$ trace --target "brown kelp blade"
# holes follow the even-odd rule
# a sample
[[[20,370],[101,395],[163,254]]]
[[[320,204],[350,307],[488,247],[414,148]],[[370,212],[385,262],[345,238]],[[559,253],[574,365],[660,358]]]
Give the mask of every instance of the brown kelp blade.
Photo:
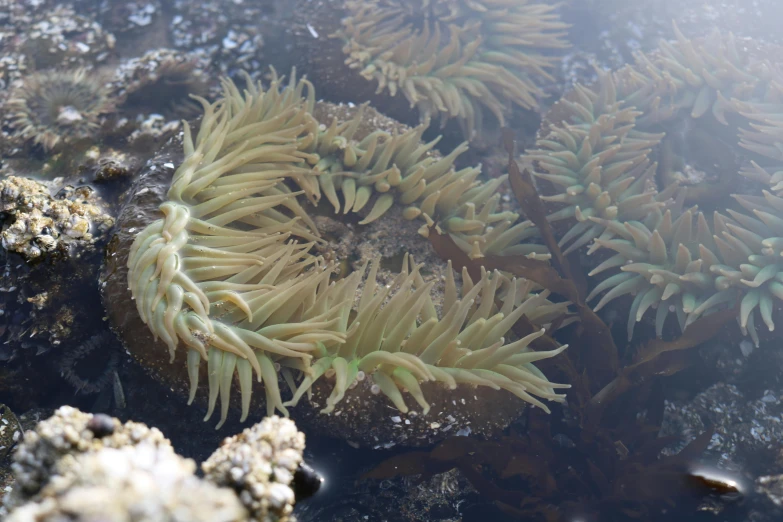
[[[736,309],[726,309],[701,318],[690,325],[680,337],[671,341],[653,338],[639,349],[633,363],[623,368],[614,380],[608,384],[592,398],[587,414],[592,422],[597,424],[606,406],[630,389],[653,377],[672,375],[689,366],[692,360],[690,350],[712,338],[720,332],[723,326],[737,315]]]
[[[526,216],[533,222],[538,229],[546,246],[552,257],[552,264],[559,272],[572,281],[574,280],[568,261],[562,253],[556,240],[550,224],[546,216],[546,211],[533,182],[530,172],[526,168],[522,172],[514,158],[515,152],[513,133],[510,129],[503,128],[503,143],[508,155],[508,171],[509,179],[513,192]],[[580,298],[572,300],[576,302],[582,302]]]

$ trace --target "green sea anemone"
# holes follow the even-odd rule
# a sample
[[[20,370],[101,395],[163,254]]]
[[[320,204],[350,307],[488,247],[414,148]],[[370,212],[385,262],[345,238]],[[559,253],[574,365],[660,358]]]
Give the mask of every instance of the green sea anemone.
[[[697,308],[709,309],[711,303],[704,304],[714,293],[714,283],[710,267],[720,262],[716,254],[717,250],[712,233],[703,214],[688,210],[673,221],[671,211],[666,212],[658,225],[652,230],[639,221],[629,221],[622,224],[606,220],[595,220],[599,224],[613,230],[616,236],[608,240],[596,239],[597,245],[617,252],[590,272],[591,277],[608,269],[619,267],[621,272],[604,280],[594,288],[587,300],[609,289],[595,307],[596,312],[612,300],[631,293],[635,296],[630,309],[627,329],[628,339],[632,338],[635,323],[640,321],[648,310],[657,309],[655,319],[656,334],[660,337],[668,314],[675,313],[681,329],[685,328],[688,315],[694,313]]]
[[[559,239],[566,255],[597,238],[608,239],[614,232],[599,220],[621,223],[628,221],[642,221],[653,229],[661,217],[667,199],[671,197],[671,191],[658,192],[655,183],[656,164],[648,158],[653,148],[659,144],[664,134],[644,132],[636,128],[636,119],[642,114],[632,107],[628,107],[618,98],[615,78],[603,72],[596,87],[591,89],[577,85],[571,94],[557,102],[550,113],[558,120],[544,128],[534,150],[525,155],[536,164],[534,173],[538,179],[550,183],[556,193],[542,196],[542,200],[560,207],[548,215],[549,221],[576,220],[575,224]]]
[[[575,225],[560,239],[570,252],[594,240],[588,254],[605,248],[617,252],[592,271],[591,275],[620,269],[595,287],[589,300],[607,291],[595,309],[622,295],[633,294],[628,325],[628,334],[649,309],[656,308],[655,331],[661,337],[668,313],[674,313],[682,330],[698,318],[724,307],[737,306],[739,324],[758,345],[755,311],[772,332],[775,301],[783,296],[779,238],[783,232],[783,200],[779,197],[783,172],[783,74],[779,64],[768,60],[769,52],[752,41],[739,42],[733,37],[714,36],[689,42],[678,30],[676,43],[663,42],[658,53],[637,56],[636,63],[611,74],[599,74],[599,82],[593,87],[578,86],[548,113],[536,150],[531,153],[537,176],[550,190],[546,200],[557,206],[548,217],[551,221],[576,220]],[[739,206],[714,216],[712,227],[697,209],[681,210],[688,193],[675,184],[661,188],[656,185],[657,164],[651,159],[659,150],[664,131],[685,129],[682,119],[701,120],[724,140],[733,135],[737,156],[746,160],[738,174],[769,185],[773,192],[763,191],[763,196],[735,196]]]
[[[552,5],[523,0],[347,0],[342,3],[343,16],[339,30],[324,28],[342,43],[346,66],[357,72],[361,81],[371,82],[376,91],[392,97],[403,96],[411,108],[417,109],[423,121],[437,116],[444,123],[455,118],[462,127],[466,137],[471,138],[480,131],[487,112],[502,125],[512,106],[535,109],[543,92],[539,86],[542,81],[553,81],[550,71],[556,64],[556,52],[569,46],[564,38],[567,25],[561,22]]]
[[[24,79],[22,85],[13,91],[7,104],[12,118],[12,124],[17,130],[19,136],[40,145],[48,151],[54,149],[62,144],[69,143],[94,136],[99,127],[101,116],[113,110],[114,105],[108,94],[107,90],[94,75],[90,75],[83,69],[68,71],[46,71],[32,74]]]
[[[316,203],[323,193],[338,212],[360,212],[368,204],[362,224],[379,218],[397,201],[407,206],[404,215],[451,232],[469,251],[509,244],[527,228],[509,224],[517,216],[497,212],[496,182],[479,182],[477,169],[455,170],[451,162],[465,147],[443,157],[431,152],[434,143],[420,143],[421,129],[392,128],[390,132],[364,129],[361,117],[322,124],[316,116],[330,114],[317,106],[311,84],[293,77],[286,86],[275,76],[268,91],[251,82],[243,93],[226,80],[222,99],[212,105],[202,100],[204,115],[197,135],[185,126],[184,159],[173,177],[165,203],[159,207],[164,216],[138,233],[128,255],[128,282],[139,314],[150,330],[168,346],[172,360],[180,343],[186,344],[191,402],[197,392],[201,362],[208,364],[209,416],[221,398],[221,425],[226,419],[235,374],[241,391],[242,419],[248,416],[253,378],[264,383],[268,413],[278,410],[286,414],[322,375],[335,379],[324,412],[329,413],[342,399],[346,389],[365,377],[401,411],[409,411],[402,394],[407,391],[426,413],[430,409],[420,385],[437,382],[446,387],[479,386],[506,390],[526,401],[547,409],[536,397],[562,402],[555,389],[568,386],[549,383],[532,362],[559,354],[565,347],[546,352],[532,352],[528,346],[543,330],[512,341],[510,328],[522,314],[545,323],[565,312],[567,303],[553,304],[546,301],[547,292],[533,293],[530,283],[487,272],[475,283],[464,273],[461,296],[453,278],[447,276],[440,313],[418,266],[406,257],[401,274],[388,286],[377,285],[378,259],[354,273],[335,281],[334,266],[309,253],[312,246],[321,240],[313,220],[298,201],[301,195]],[[283,403],[278,376],[294,391],[292,400]],[[494,227],[503,224],[502,233],[493,235]]]
[[[763,196],[734,196],[744,211],[753,214],[753,217],[741,212],[728,210],[729,217],[721,216],[720,227],[716,221],[717,232],[716,243],[723,259],[721,263],[714,263],[710,268],[715,277],[715,293],[691,314],[690,322],[712,307],[727,302],[733,304],[739,300],[739,321],[743,332],[750,335],[756,345],[760,343],[756,327],[755,311],[771,333],[775,329],[773,314],[777,300],[783,300],[783,244],[780,239],[783,235],[783,199],[763,190]]]
[[[190,95],[205,96],[209,90],[209,81],[204,69],[204,63],[194,55],[167,49],[158,49],[148,52],[142,56],[128,61],[119,67],[111,84],[112,93],[119,100],[118,107],[130,115],[156,113],[171,117],[194,117],[200,113],[201,107]]]

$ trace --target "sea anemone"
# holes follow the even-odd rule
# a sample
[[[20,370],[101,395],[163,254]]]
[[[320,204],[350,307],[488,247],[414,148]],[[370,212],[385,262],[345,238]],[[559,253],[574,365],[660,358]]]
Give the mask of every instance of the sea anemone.
[[[571,251],[594,240],[588,254],[604,248],[617,252],[591,272],[591,276],[614,268],[621,270],[596,286],[589,299],[606,291],[597,308],[622,295],[635,295],[628,323],[628,336],[648,309],[656,308],[656,333],[661,337],[668,312],[675,313],[682,330],[698,318],[724,307],[737,307],[740,326],[758,344],[755,315],[756,310],[770,331],[774,330],[773,313],[776,299],[783,297],[780,238],[783,233],[783,201],[780,196],[783,178],[783,68],[769,60],[770,51],[757,43],[718,35],[689,42],[676,28],[677,42],[662,44],[658,53],[637,56],[636,63],[611,74],[602,74],[594,87],[578,87],[552,108],[541,131],[537,148],[530,156],[535,163],[537,177],[548,184],[548,202],[566,206],[552,210],[549,220],[576,219],[576,223],[560,240]],[[648,158],[659,148],[664,131],[687,128],[681,120],[705,120],[699,129],[712,128],[722,142],[733,137],[738,157],[746,158],[739,174],[771,187],[760,196],[734,196],[739,206],[714,216],[712,227],[697,209],[681,210],[687,194],[675,184],[660,189],[655,183],[656,164]]]
[[[165,216],[137,234],[128,256],[128,282],[141,318],[168,347],[172,361],[180,341],[188,347],[187,363],[191,402],[197,391],[202,360],[208,364],[209,416],[221,398],[221,426],[227,416],[233,377],[238,375],[243,419],[249,414],[253,376],[264,383],[268,414],[278,410],[285,414],[324,375],[334,377],[334,386],[323,413],[331,412],[355,381],[367,379],[402,412],[409,411],[402,394],[406,390],[426,413],[430,407],[420,387],[424,383],[440,383],[451,389],[465,385],[507,390],[521,399],[547,409],[537,398],[563,401],[554,389],[568,386],[549,383],[532,362],[557,355],[565,348],[536,353],[527,346],[543,333],[543,329],[513,341],[509,330],[522,314],[541,319],[564,314],[567,303],[553,305],[545,300],[548,292],[534,294],[530,283],[487,272],[475,283],[464,273],[461,298],[453,277],[447,277],[440,314],[431,297],[433,284],[423,282],[421,267],[406,258],[402,271],[390,285],[377,285],[378,259],[350,275],[334,281],[335,266],[308,252],[320,240],[312,219],[298,202],[297,195],[317,201],[323,192],[339,212],[354,212],[371,203],[362,223],[378,219],[399,197],[410,220],[422,216],[428,226],[439,226],[462,238],[470,251],[521,233],[507,225],[502,235],[492,238],[489,223],[508,221],[514,216],[496,213],[495,182],[479,183],[476,168],[457,172],[451,164],[462,148],[442,158],[428,152],[435,144],[419,142],[421,129],[360,132],[361,118],[323,125],[318,120],[314,92],[308,82],[292,78],[286,87],[275,77],[268,91],[250,82],[243,95],[231,81],[224,82],[224,97],[212,105],[205,102],[201,127],[195,137],[186,125],[184,140],[185,158],[174,176],[161,211]],[[296,393],[284,404],[278,384],[279,374]],[[335,194],[339,185],[342,204]]]
[[[109,332],[105,332],[93,336],[76,348],[68,351],[63,356],[60,363],[61,375],[70,385],[74,387],[77,393],[92,394],[102,391],[112,380],[119,361],[118,352],[110,345],[117,342],[116,336]]]
[[[83,69],[68,71],[47,71],[35,73],[25,78],[21,86],[13,91],[8,102],[9,111],[12,115],[12,124],[17,130],[19,136],[42,146],[48,152],[63,144],[70,143],[94,136],[99,127],[100,117],[114,109],[114,104],[100,80]]]
[[[739,111],[749,122],[749,126],[740,129],[740,146],[756,155],[755,159],[745,164],[739,173],[747,178],[767,184],[775,195],[783,196],[783,117],[781,113],[783,109],[783,86],[778,85],[776,91],[767,96],[764,103],[758,102],[754,103],[742,102],[738,104]],[[783,79],[783,72],[777,76]]]
[[[745,212],[753,213],[753,217],[741,212],[728,210],[729,217],[721,217],[721,228],[717,227],[716,243],[724,260],[709,267],[714,274],[716,293],[695,310],[692,315],[694,320],[706,310],[722,303],[738,304],[740,328],[758,345],[759,339],[756,329],[755,311],[757,311],[770,333],[775,329],[773,315],[776,300],[783,300],[783,266],[781,259],[783,252],[783,199],[763,190],[763,196],[734,196]]]
[[[343,16],[339,28],[320,27],[341,42],[346,66],[358,74],[358,81],[370,82],[377,93],[393,97],[403,95],[411,108],[417,109],[423,122],[437,116],[443,124],[454,118],[459,122],[467,138],[471,139],[481,130],[486,113],[491,114],[502,126],[512,106],[535,109],[543,92],[539,86],[542,81],[554,81],[549,71],[555,66],[557,58],[552,52],[568,47],[564,37],[566,25],[560,21],[554,6],[523,0],[348,0],[342,2]]]
[[[721,302],[707,302],[714,294],[714,283],[710,268],[714,264],[720,263],[712,231],[702,213],[687,210],[673,221],[671,211],[666,212],[658,225],[652,231],[639,221],[629,221],[622,224],[603,220],[595,220],[599,224],[613,230],[617,237],[608,240],[596,239],[596,243],[602,248],[613,250],[617,253],[606,260],[588,274],[592,276],[618,266],[622,272],[604,280],[593,289],[587,300],[609,289],[595,307],[596,312],[612,300],[624,295],[631,294],[635,296],[630,309],[627,329],[628,339],[632,338],[635,323],[640,321],[648,310],[657,309],[655,320],[656,335],[661,336],[666,318],[670,312],[676,314],[681,330],[686,327],[688,315],[698,309],[705,311]],[[690,322],[700,315],[695,313]]]
[[[165,49],[158,49],[147,53],[142,57],[131,60],[119,67],[116,74],[117,78],[111,84],[112,93],[119,101],[118,105],[120,109],[134,113],[158,113],[170,117],[191,117],[199,115],[201,106],[189,95],[205,96],[209,88],[209,83],[203,69],[205,64],[195,56],[182,52]]]
[[[641,112],[627,106],[618,98],[615,79],[609,73],[601,73],[596,87],[592,89],[577,85],[571,93],[556,103],[550,114],[555,121],[544,127],[535,148],[525,156],[536,163],[534,175],[552,186],[554,194],[542,196],[543,200],[559,208],[548,215],[548,221],[576,220],[575,224],[559,239],[566,255],[597,238],[609,239],[613,233],[612,229],[605,227],[599,219],[620,223],[637,219],[653,229],[661,217],[666,201],[671,195],[671,190],[659,193],[655,185],[656,164],[650,161],[649,154],[661,140],[664,134],[644,132],[636,128],[636,121]]]

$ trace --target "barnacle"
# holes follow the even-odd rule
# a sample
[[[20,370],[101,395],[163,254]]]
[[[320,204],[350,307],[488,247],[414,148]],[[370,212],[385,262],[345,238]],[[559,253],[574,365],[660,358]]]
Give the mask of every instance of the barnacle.
[[[544,200],[565,206],[550,213],[549,220],[575,219],[577,223],[560,239],[571,251],[595,239],[588,254],[603,248],[617,252],[594,269],[590,275],[620,269],[595,287],[589,299],[607,291],[595,308],[599,309],[618,296],[634,294],[628,322],[628,334],[649,309],[656,308],[656,333],[661,337],[667,314],[675,313],[682,330],[699,318],[723,307],[738,306],[740,327],[758,344],[755,311],[771,332],[774,328],[773,313],[775,300],[782,297],[779,239],[783,231],[781,188],[783,173],[783,71],[757,43],[718,35],[690,42],[677,30],[677,42],[662,44],[658,53],[637,56],[636,63],[611,74],[599,74],[599,82],[593,87],[578,87],[552,108],[538,140],[538,149],[531,154],[539,180],[547,182],[551,193]],[[681,210],[687,194],[674,184],[659,189],[655,182],[656,165],[651,159],[659,150],[664,131],[713,128],[721,143],[730,137],[746,161],[738,174],[770,186],[761,196],[734,196],[739,206],[714,215],[712,226],[696,208]],[[682,125],[682,119],[706,121],[698,126]]]
[[[401,392],[406,389],[426,413],[429,407],[419,384],[436,381],[454,389],[459,384],[503,389],[545,409],[538,399],[563,400],[553,389],[566,386],[551,384],[531,363],[563,351],[533,352],[527,347],[543,330],[514,341],[507,336],[512,324],[525,313],[540,320],[564,314],[567,304],[546,302],[547,291],[532,295],[529,283],[486,272],[475,284],[464,273],[461,299],[453,279],[447,279],[441,316],[431,298],[432,283],[424,283],[419,267],[406,258],[402,271],[391,286],[377,285],[378,259],[363,269],[333,281],[334,266],[308,252],[320,239],[314,223],[296,197],[302,195],[316,203],[323,193],[339,212],[357,212],[375,198],[362,223],[378,219],[399,197],[408,220],[422,216],[426,225],[439,226],[453,234],[472,253],[508,245],[530,226],[511,225],[515,215],[497,212],[496,182],[479,183],[477,169],[454,170],[452,162],[464,147],[442,158],[429,152],[435,143],[420,143],[422,128],[366,133],[353,139],[363,120],[358,116],[341,123],[334,118],[329,126],[319,123],[312,85],[292,77],[287,87],[275,76],[268,91],[250,82],[243,95],[231,81],[224,81],[224,98],[213,104],[202,101],[205,116],[195,137],[186,125],[184,136],[184,160],[175,174],[161,211],[165,216],[138,233],[128,256],[128,281],[140,317],[168,347],[172,360],[180,341],[188,347],[187,363],[191,402],[197,391],[201,361],[207,361],[210,417],[220,397],[221,425],[227,416],[234,374],[238,375],[243,420],[249,413],[253,377],[264,384],[268,412],[287,411],[324,374],[336,380],[324,412],[330,412],[353,382],[368,375],[400,411],[408,411]],[[284,403],[278,384],[278,373],[295,392],[291,401]]]
[[[524,0],[347,0],[344,4],[346,15],[336,36],[344,42],[345,63],[368,81],[377,83],[377,93],[387,91],[392,97],[401,92],[412,108],[416,106],[423,120],[438,115],[443,123],[452,118],[458,119],[467,137],[471,137],[481,129],[485,111],[489,113],[503,126],[510,104],[529,109],[538,107],[537,98],[543,94],[537,82],[554,80],[548,71],[555,65],[556,58],[548,53],[568,46],[563,37],[567,25],[560,21],[553,6]]]
[[[21,86],[13,91],[8,102],[9,110],[12,114],[12,123],[20,136],[42,146],[47,150],[51,150],[63,143],[68,143],[93,136],[99,126],[101,115],[113,110],[114,105],[105,88],[94,75],[88,75],[84,68],[70,71],[46,71],[33,74],[25,78]]]

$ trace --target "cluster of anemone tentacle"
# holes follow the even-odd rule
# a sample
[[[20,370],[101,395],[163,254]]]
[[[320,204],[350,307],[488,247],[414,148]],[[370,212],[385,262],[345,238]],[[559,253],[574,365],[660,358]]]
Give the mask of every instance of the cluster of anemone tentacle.
[[[758,344],[758,316],[771,332],[776,301],[783,299],[783,240],[783,129],[783,69],[757,50],[753,41],[738,42],[733,36],[716,35],[690,42],[677,30],[677,42],[664,42],[656,54],[637,56],[637,62],[614,73],[599,73],[599,81],[592,87],[579,86],[557,103],[547,116],[535,149],[528,154],[534,165],[534,173],[548,194],[544,199],[552,205],[549,221],[571,220],[576,222],[560,239],[567,253],[590,243],[589,253],[615,251],[589,274],[612,274],[595,287],[588,300],[605,292],[596,309],[624,295],[633,295],[628,322],[628,338],[648,310],[655,309],[656,334],[662,335],[666,318],[673,313],[682,330],[699,318],[726,307],[737,307],[740,326]],[[737,147],[745,161],[738,175],[769,185],[762,196],[733,196],[738,205],[708,219],[695,207],[683,208],[687,191],[674,183],[659,189],[656,174],[661,168],[655,161],[665,129],[679,118],[708,119],[735,132]]]
[[[386,91],[392,96],[402,93],[413,108],[417,107],[424,120],[437,115],[444,122],[455,117],[461,124],[466,136],[472,137],[482,129],[485,111],[493,115],[502,126],[511,103],[529,109],[538,107],[537,98],[544,94],[536,82],[541,79],[553,81],[548,71],[556,65],[556,58],[545,53],[568,47],[563,37],[567,25],[560,21],[553,6],[524,0],[347,0],[345,4],[346,15],[336,36],[345,41],[346,64],[367,80],[376,82],[378,93]]]
[[[543,325],[564,314],[568,303],[550,304],[546,292],[534,293],[530,283],[487,271],[475,282],[464,272],[461,296],[452,277],[446,279],[444,300],[438,315],[431,293],[433,284],[424,282],[419,267],[406,257],[402,272],[390,286],[377,285],[378,260],[347,277],[333,280],[334,266],[309,252],[315,242],[321,241],[314,223],[298,200],[301,194],[316,203],[323,193],[338,212],[359,212],[368,205],[363,224],[379,218],[397,201],[407,206],[403,215],[449,232],[465,250],[477,256],[518,244],[530,225],[513,223],[517,215],[497,211],[496,182],[477,181],[478,168],[456,170],[452,163],[463,147],[443,157],[430,152],[435,143],[420,143],[422,128],[357,135],[362,109],[352,120],[322,125],[315,117],[315,95],[308,82],[292,78],[287,86],[275,77],[268,91],[251,82],[243,93],[226,80],[223,98],[212,105],[202,100],[205,115],[195,137],[186,125],[184,137],[185,158],[173,177],[161,218],[138,234],[130,251],[128,283],[142,319],[168,347],[173,358],[180,343],[187,346],[192,401],[197,390],[201,361],[208,363],[209,417],[221,398],[221,425],[227,416],[231,389],[236,374],[240,388],[243,420],[249,413],[253,377],[264,384],[268,412],[286,412],[325,374],[335,379],[324,413],[331,411],[354,381],[367,377],[402,411],[408,411],[401,392],[405,389],[426,412],[429,408],[420,383],[437,382],[451,388],[461,384],[503,389],[546,410],[540,399],[563,401],[554,390],[566,386],[549,383],[532,362],[557,355],[564,347],[543,353],[527,348],[544,330],[513,341],[509,329],[522,314]],[[278,374],[294,394],[291,400],[283,403]]]
[[[20,86],[12,91],[8,104],[13,126],[19,136],[40,145],[47,150],[52,150],[66,143],[70,143],[94,136],[99,127],[101,116],[113,110],[114,102],[110,97],[107,89],[101,82],[82,68],[70,71],[47,71],[35,73],[26,77]]]

